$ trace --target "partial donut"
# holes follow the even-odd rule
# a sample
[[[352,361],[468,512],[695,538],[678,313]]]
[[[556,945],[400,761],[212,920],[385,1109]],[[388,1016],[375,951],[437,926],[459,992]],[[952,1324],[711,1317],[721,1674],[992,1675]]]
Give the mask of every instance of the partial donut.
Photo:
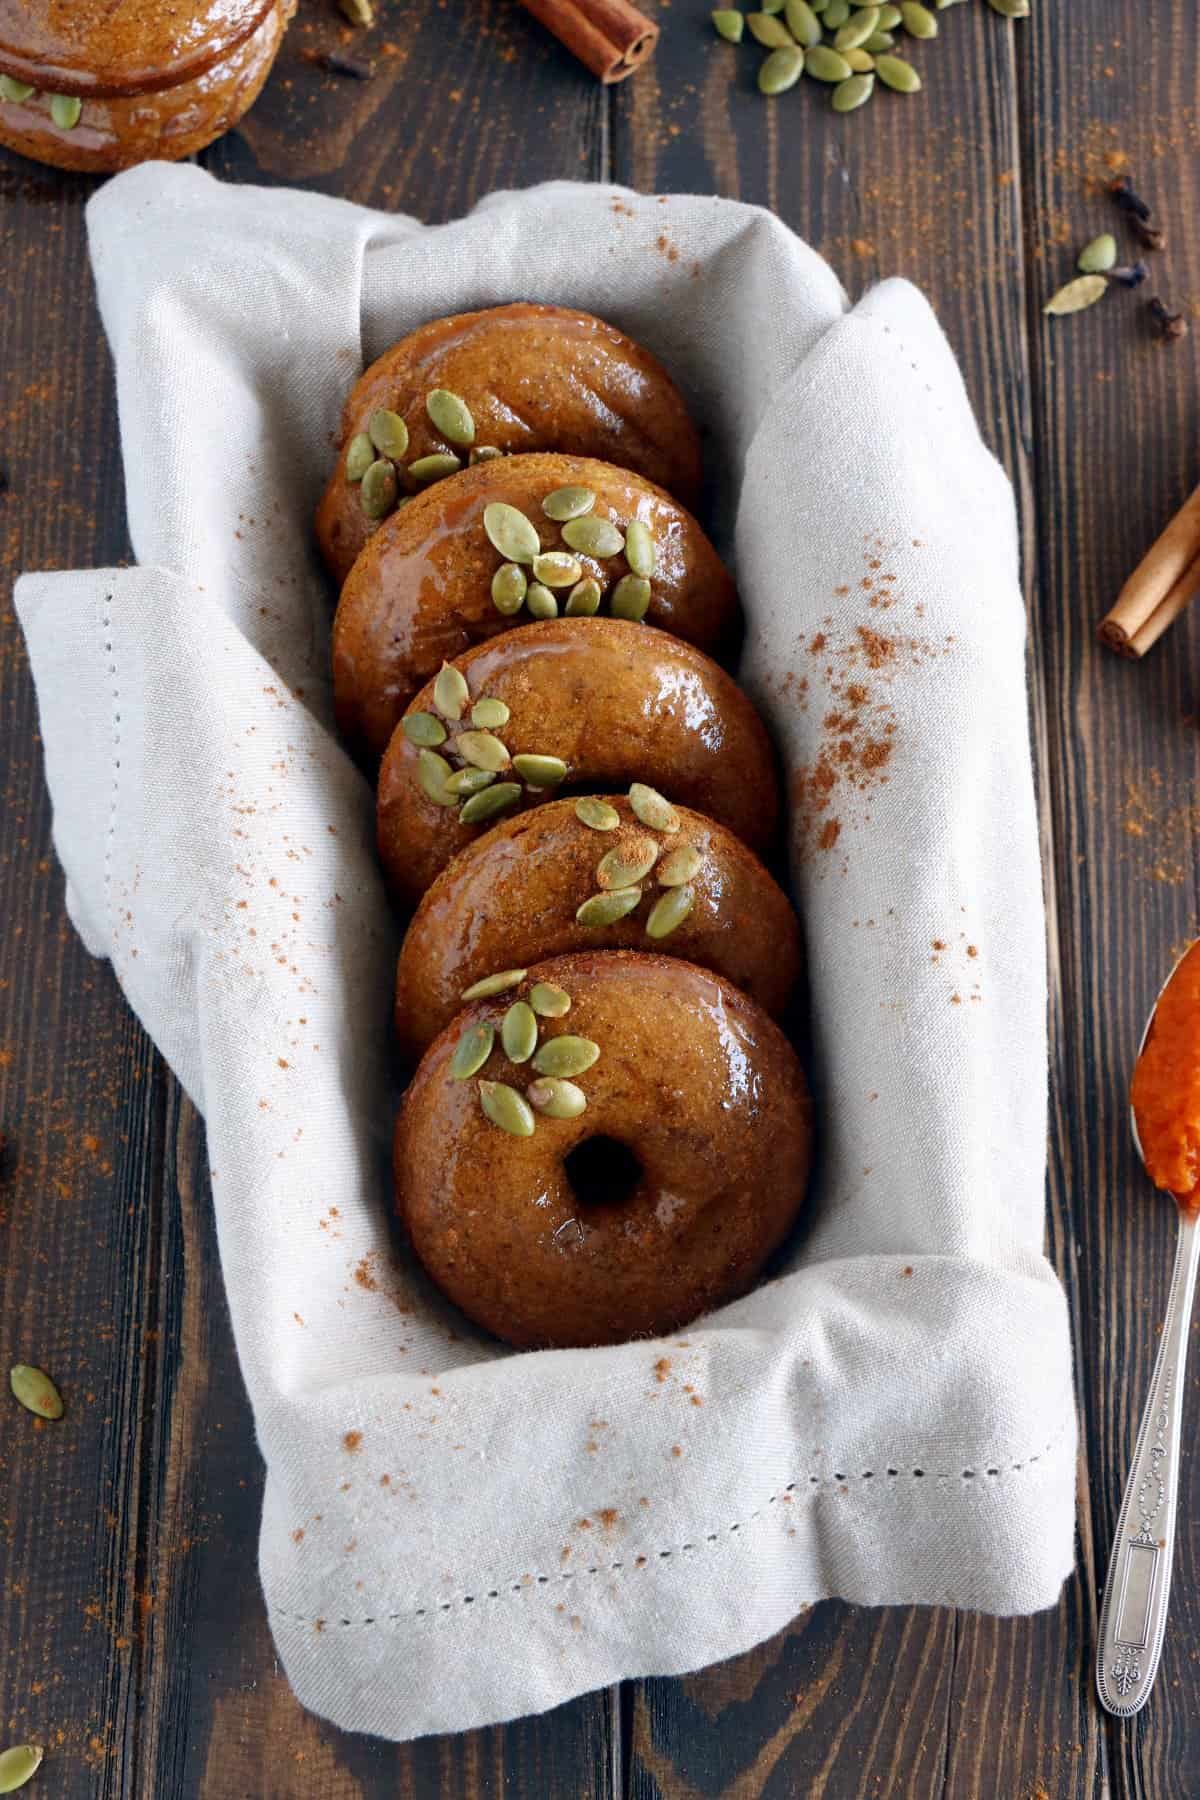
[[[736,594],[728,573],[696,520],[666,493],[634,473],[591,459],[548,453],[493,460],[437,483],[396,511],[368,541],[344,585],[333,628],[333,671],[339,726],[349,740],[381,754],[404,707],[426,680],[472,645],[540,615],[593,612],[641,618],[711,652],[729,639],[736,614]],[[548,571],[531,560],[536,550],[566,557],[563,567]],[[540,569],[554,585],[537,580]]]
[[[575,618],[542,622],[498,637],[450,663],[417,696],[390,743],[378,777],[377,824],[381,860],[396,893],[414,904],[455,854],[506,813],[556,797],[559,788],[606,794],[641,783],[723,824],[751,848],[762,853],[773,839],[779,809],[773,749],[754,707],[727,674],[691,645],[642,625],[602,618]]]
[[[762,864],[727,828],[685,807],[677,807],[678,830],[668,834],[644,826],[624,794],[592,799],[561,798],[503,820],[454,857],[423,897],[404,939],[397,970],[394,1023],[403,1054],[414,1063],[461,1008],[463,991],[495,970],[522,967],[563,953],[594,949],[656,951],[713,970],[736,985],[775,1018],[783,1013],[800,973],[800,930],[789,900]],[[595,906],[597,895],[617,896],[606,905]]]
[[[763,1011],[722,977],[674,959],[610,951],[561,957],[531,968],[520,982],[468,1005],[428,1050],[403,1100],[393,1145],[397,1206],[418,1256],[438,1285],[474,1322],[519,1348],[599,1345],[670,1332],[747,1291],[786,1236],[802,1204],[810,1163],[811,1113],[803,1072],[784,1035]],[[539,1016],[529,1003],[551,990],[569,1000],[569,1011]]]
[[[348,479],[347,460],[355,440],[368,434],[376,412],[396,414],[404,429],[394,455],[402,491],[414,491],[423,477],[412,475],[413,464],[431,455],[456,459],[456,466],[483,452],[519,453],[552,450],[596,458],[636,471],[694,507],[702,478],[699,440],[677,388],[657,359],[613,326],[589,314],[562,307],[520,302],[430,321],[402,339],[366,370],[349,396],[343,414],[338,461],[316,514],[316,539],[333,579],[343,581],[378,521],[363,510],[361,485]],[[435,423],[426,404],[430,393],[447,393],[465,406],[470,429],[457,429],[453,413]]]

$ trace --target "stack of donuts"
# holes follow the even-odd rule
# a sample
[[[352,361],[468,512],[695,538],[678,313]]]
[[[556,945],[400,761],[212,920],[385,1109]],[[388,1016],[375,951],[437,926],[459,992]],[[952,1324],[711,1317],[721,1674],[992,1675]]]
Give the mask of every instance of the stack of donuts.
[[[736,644],[737,600],[729,575],[691,511],[702,476],[699,437],[666,370],[621,332],[586,313],[520,303],[435,321],[401,340],[363,375],[346,403],[338,462],[317,512],[318,544],[341,593],[332,637],[339,728],[378,776],[378,844],[392,893],[412,914],[398,963],[394,1026],[411,1074],[395,1131],[398,1212],[424,1268],[472,1320],[519,1347],[593,1345],[668,1332],[749,1288],[788,1233],[802,1201],[810,1159],[811,1109],[801,1067],[780,1025],[800,972],[800,932],[789,901],[763,862],[775,846],[780,799],[772,746],[756,710],[715,659]]]

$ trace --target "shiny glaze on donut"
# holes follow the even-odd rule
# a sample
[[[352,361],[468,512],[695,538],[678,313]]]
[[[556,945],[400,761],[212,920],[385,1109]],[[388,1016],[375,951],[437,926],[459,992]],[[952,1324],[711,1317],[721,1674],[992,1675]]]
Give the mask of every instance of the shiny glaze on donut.
[[[590,1037],[601,1047],[599,1060],[575,1081],[587,1094],[587,1110],[573,1121],[538,1118],[533,1136],[519,1139],[497,1129],[481,1112],[477,1080],[451,1081],[449,1063],[463,1028],[473,1020],[500,1021],[515,992],[471,1005],[434,1041],[405,1096],[393,1143],[397,1206],[418,1255],[438,1285],[479,1325],[520,1347],[606,1344],[669,1332],[748,1290],[788,1232],[802,1204],[810,1161],[811,1107],[801,1067],[783,1034],[762,1010],[721,977],[677,960],[620,951],[556,958],[532,968],[521,994],[536,980],[551,981],[571,994],[571,1013],[542,1023],[542,1040],[567,1033]],[[635,1153],[643,1173],[625,1197],[580,1203],[564,1164],[571,1150],[592,1137],[609,1137]],[[479,1075],[524,1090],[535,1076],[509,1063],[498,1043]]]
[[[395,1026],[404,1055],[415,1062],[461,1007],[461,992],[489,973],[581,950],[639,950],[678,958],[719,972],[777,1018],[784,1010],[800,972],[800,929],[786,895],[759,861],[724,826],[680,806],[680,829],[670,836],[649,831],[635,817],[625,795],[605,795],[623,821],[616,831],[601,833],[578,821],[573,798],[554,800],[496,824],[458,854],[426,893],[406,933],[397,968]],[[648,837],[661,843],[661,859],[684,845],[696,846],[706,860],[690,884],[696,897],[688,918],[664,940],[648,938],[645,918],[661,893],[653,869],[641,884],[645,898],[636,911],[608,927],[589,928],[576,923],[576,908],[597,890],[596,865],[606,851]]]
[[[486,535],[482,518],[486,506],[500,500],[518,508],[537,527],[543,550],[565,549],[560,527],[542,513],[541,501],[559,486],[583,485],[597,493],[594,517],[612,519],[622,530],[634,517],[649,525],[655,537],[656,563],[648,622],[711,651],[729,637],[737,607],[732,580],[697,521],[667,494],[632,472],[590,459],[547,453],[486,462],[435,484],[392,514],[367,543],[345,584],[336,615],[333,640],[334,683],[340,729],[350,739],[381,753],[406,703],[441,666],[484,639],[533,622],[526,611],[503,617],[491,602],[491,579],[503,560]],[[602,613],[613,585],[629,571],[623,555],[597,559],[570,552],[603,589]]]
[[[692,646],[647,626],[601,618],[547,620],[503,635],[455,660],[475,700],[485,695],[505,701],[512,716],[498,734],[511,755],[529,753],[557,755],[568,764],[567,789],[603,793],[626,790],[633,781],[645,782],[675,801],[720,822],[759,853],[772,842],[779,809],[774,753],[764,726],[750,702],[726,673]],[[381,766],[376,821],[380,855],[395,892],[414,903],[457,852],[488,829],[487,824],[462,826],[455,811],[427,799],[418,780],[418,752],[398,726]],[[434,711],[432,682],[417,695],[409,711]],[[521,807],[554,798],[554,789],[523,796]],[[449,751],[460,729],[470,729],[469,717],[450,729]]]
[[[346,448],[378,407],[397,411],[411,432],[405,462],[453,447],[438,436],[425,411],[425,395],[433,388],[448,388],[467,402],[476,423],[476,443],[515,453],[553,450],[597,458],[638,472],[692,507],[697,503],[701,472],[700,443],[677,388],[658,360],[615,327],[587,313],[549,305],[521,302],[430,321],[397,343],[366,370],[350,394],[343,413],[338,460],[316,515],[316,533],[323,557],[335,581],[342,582],[376,525],[362,514],[357,487],[344,480]]]

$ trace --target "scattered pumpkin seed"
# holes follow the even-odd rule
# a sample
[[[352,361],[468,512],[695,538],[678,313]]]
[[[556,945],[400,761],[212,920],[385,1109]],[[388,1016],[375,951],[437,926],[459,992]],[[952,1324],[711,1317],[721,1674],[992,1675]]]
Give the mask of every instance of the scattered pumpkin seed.
[[[575,1119],[586,1110],[587,1102],[585,1093],[573,1082],[559,1078],[548,1077],[539,1079],[531,1083],[526,1095],[528,1101],[536,1111],[546,1117],[563,1120]]]
[[[1115,237],[1110,233],[1104,233],[1090,240],[1081,251],[1077,260],[1077,269],[1084,274],[1102,273],[1112,268],[1116,263],[1118,250]]]
[[[851,10],[849,0],[830,0],[823,13],[823,23],[826,29],[835,33],[849,18]]]
[[[608,558],[618,554],[625,548],[625,539],[618,527],[610,520],[592,515],[586,515],[568,520],[562,527],[562,538],[572,549],[596,558]]]
[[[367,433],[357,433],[351,440],[347,449],[345,465],[345,478],[348,483],[355,484],[361,482],[367,470],[376,459],[375,447]]]
[[[577,923],[589,929],[607,927],[617,922],[635,909],[643,896],[639,886],[602,892],[592,895],[578,907],[575,915]]]
[[[874,76],[870,74],[853,74],[845,81],[837,85],[834,90],[831,103],[834,110],[843,113],[853,111],[870,99],[874,89]]]
[[[27,1745],[17,1745],[0,1752],[0,1794],[10,1794],[25,1786],[41,1765],[44,1757],[44,1751],[41,1746]]]
[[[369,28],[374,24],[374,11],[370,0],[338,0],[340,11],[352,25]]]
[[[516,1137],[528,1137],[533,1135],[535,1124],[533,1113],[524,1097],[515,1089],[504,1083],[481,1080],[478,1084],[482,1109],[489,1121],[503,1131]]]
[[[639,622],[646,616],[652,595],[651,582],[640,576],[627,574],[617,582],[612,592],[610,603],[610,611],[613,617]]]
[[[494,606],[502,615],[510,616],[518,612],[526,597],[528,583],[526,575],[520,564],[510,561],[501,564],[492,577],[491,595]]]
[[[582,568],[576,558],[560,551],[552,551],[536,555],[533,559],[532,567],[535,579],[550,588],[568,588],[580,580],[583,574]]]
[[[600,1046],[588,1038],[568,1034],[544,1040],[533,1057],[533,1070],[540,1075],[569,1078],[584,1072],[596,1062],[600,1055]]]
[[[581,796],[575,803],[575,815],[580,822],[590,829],[606,832],[616,829],[620,823],[620,813],[607,802],[592,796]]]
[[[1104,275],[1096,273],[1077,276],[1056,291],[1043,308],[1044,313],[1059,316],[1077,312],[1093,305],[1109,291],[1109,285]]]
[[[436,805],[453,808],[457,803],[456,797],[447,787],[447,782],[453,771],[449,763],[433,749],[421,748],[418,752],[418,779],[424,793]]]
[[[914,93],[921,89],[921,77],[915,68],[902,58],[890,55],[882,55],[876,58],[875,66],[878,77],[888,88],[901,93]]]
[[[666,856],[658,867],[656,876],[658,884],[665,888],[673,888],[690,883],[702,867],[704,860],[703,854],[695,845],[681,845]]]
[[[896,40],[894,34],[888,30],[876,32],[871,38],[866,41],[864,48],[869,54],[876,55],[887,52],[894,48]]]
[[[461,459],[453,453],[433,453],[417,459],[408,465],[408,473],[414,480],[424,483],[431,483],[454,473],[462,467]]]
[[[555,1018],[564,1016],[571,1010],[571,998],[566,991],[552,983],[538,982],[531,989],[529,999],[534,1012],[539,1016]]]
[[[541,788],[557,786],[565,779],[568,772],[567,764],[560,758],[551,755],[522,753],[513,758],[513,770],[532,787]]]
[[[552,592],[542,583],[532,582],[527,589],[525,603],[530,616],[536,619],[544,619],[558,617],[558,603]]]
[[[1002,17],[1014,19],[1028,17],[1030,13],[1030,5],[1029,0],[989,0],[992,9]]]
[[[822,27],[816,13],[806,0],[785,0],[784,13],[789,30],[798,45],[804,48],[810,48],[821,41]]]
[[[469,454],[468,462],[470,466],[497,459],[505,455],[505,452],[495,445],[485,445],[472,448]]]
[[[758,73],[758,88],[764,95],[773,96],[790,90],[800,78],[803,72],[806,52],[797,46],[773,50],[764,60]]]
[[[654,574],[656,563],[656,548],[654,536],[649,526],[641,519],[631,520],[626,530],[625,557],[629,569],[634,575],[647,578]]]
[[[531,1006],[525,1000],[517,1000],[508,1009],[501,1024],[501,1041],[505,1054],[512,1063],[519,1064],[528,1061],[537,1046],[538,1032],[537,1018]]]
[[[655,839],[642,837],[627,841],[609,850],[601,858],[596,870],[596,880],[600,889],[607,891],[625,889],[640,883],[653,867],[658,858],[660,846]]]
[[[781,14],[784,10],[785,0],[763,0],[759,10],[771,14]]]
[[[694,889],[688,885],[669,887],[655,903],[646,919],[646,933],[652,940],[661,940],[675,931],[687,918],[693,907],[695,896]]]
[[[435,748],[445,742],[447,735],[444,725],[434,714],[423,712],[416,712],[404,716],[401,722],[404,734],[409,742],[419,747],[428,747]]]
[[[540,551],[540,542],[537,531],[531,521],[516,507],[504,502],[492,502],[484,508],[483,521],[485,532],[493,546],[506,560],[523,564],[531,563]]]
[[[487,1060],[494,1045],[495,1031],[493,1023],[484,1019],[470,1023],[458,1040],[450,1062],[449,1074],[451,1081],[462,1082],[474,1076]]]
[[[768,49],[787,48],[797,48],[783,21],[771,14],[761,11],[746,14],[745,22],[755,40]]]
[[[598,612],[601,602],[601,590],[598,582],[593,577],[584,577],[573,586],[566,600],[564,611],[567,616],[592,616]]]
[[[518,783],[504,782],[488,786],[469,797],[462,806],[459,814],[460,822],[466,826],[481,823],[496,816],[516,803],[521,798],[521,789]]]
[[[495,772],[475,768],[467,768],[453,772],[445,784],[447,792],[462,797],[470,797],[496,782]]]
[[[480,979],[461,992],[460,998],[464,1003],[492,997],[518,986],[526,977],[527,969],[521,968],[496,972]]]
[[[936,37],[938,33],[938,22],[936,16],[917,0],[900,0],[901,22],[909,34],[915,38],[924,40]]]
[[[372,519],[380,519],[387,515],[395,506],[398,490],[398,483],[395,468],[391,462],[381,458],[370,463],[362,477],[360,488],[360,504],[365,515]]]
[[[860,47],[880,27],[879,6],[867,6],[853,13],[848,21],[837,31],[834,42],[834,49],[841,53]]]
[[[544,515],[556,522],[570,521],[591,512],[595,504],[596,493],[583,485],[567,485],[552,491],[543,499],[542,508]],[[739,21],[742,15],[735,14]]]
[[[434,704],[443,717],[456,722],[460,720],[470,697],[467,681],[460,671],[451,664],[444,662],[434,682],[433,695]]]
[[[385,409],[378,409],[371,415],[367,434],[371,443],[380,456],[397,462],[406,454],[409,444],[409,432],[404,419],[396,412]]]
[[[79,97],[71,95],[55,95],[50,97],[49,108],[52,121],[59,129],[70,131],[78,124],[82,110],[82,101]]]
[[[892,31],[901,24],[901,13],[898,5],[886,3],[879,7],[878,29],[885,31]]]
[[[473,726],[486,730],[495,730],[507,724],[511,715],[509,707],[503,701],[496,698],[484,696],[474,703],[471,712],[471,721]]]
[[[719,36],[731,43],[737,44],[742,41],[744,29],[744,17],[740,11],[728,9],[719,9],[711,13],[712,22]]]
[[[426,397],[425,406],[427,415],[437,431],[452,444],[464,447],[473,445],[475,436],[475,423],[469,407],[461,397],[451,391],[439,388],[430,391]]]
[[[511,760],[507,748],[501,740],[488,731],[468,730],[459,735],[453,747],[462,758],[474,767],[497,772],[508,768]]]
[[[0,75],[0,99],[13,103],[22,103],[33,95],[35,91],[33,86],[8,75]]]
[[[844,57],[828,45],[822,44],[815,47],[807,53],[805,65],[808,74],[823,82],[839,83],[849,78],[852,72]]]
[[[629,788],[629,801],[635,816],[648,828],[667,834],[672,834],[680,829],[680,819],[675,809],[661,793],[644,783],[634,782]]]
[[[875,61],[874,56],[862,48],[852,48],[844,53],[849,64],[856,73],[865,73],[875,70]]]
[[[18,1363],[10,1370],[10,1385],[13,1394],[22,1406],[39,1417],[48,1420],[59,1420],[63,1415],[64,1407],[61,1395],[52,1381],[41,1369]]]

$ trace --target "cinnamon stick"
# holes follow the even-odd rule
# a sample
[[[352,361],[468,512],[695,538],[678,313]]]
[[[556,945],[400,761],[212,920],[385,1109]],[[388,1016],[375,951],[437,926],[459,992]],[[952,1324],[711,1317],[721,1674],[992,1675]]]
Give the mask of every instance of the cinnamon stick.
[[[1144,655],[1200,590],[1200,487],[1196,488],[1126,581],[1115,604],[1099,625],[1099,639],[1119,654],[1134,658]]]
[[[652,54],[659,37],[659,27],[627,0],[522,0],[522,4],[606,85],[624,80]]]

